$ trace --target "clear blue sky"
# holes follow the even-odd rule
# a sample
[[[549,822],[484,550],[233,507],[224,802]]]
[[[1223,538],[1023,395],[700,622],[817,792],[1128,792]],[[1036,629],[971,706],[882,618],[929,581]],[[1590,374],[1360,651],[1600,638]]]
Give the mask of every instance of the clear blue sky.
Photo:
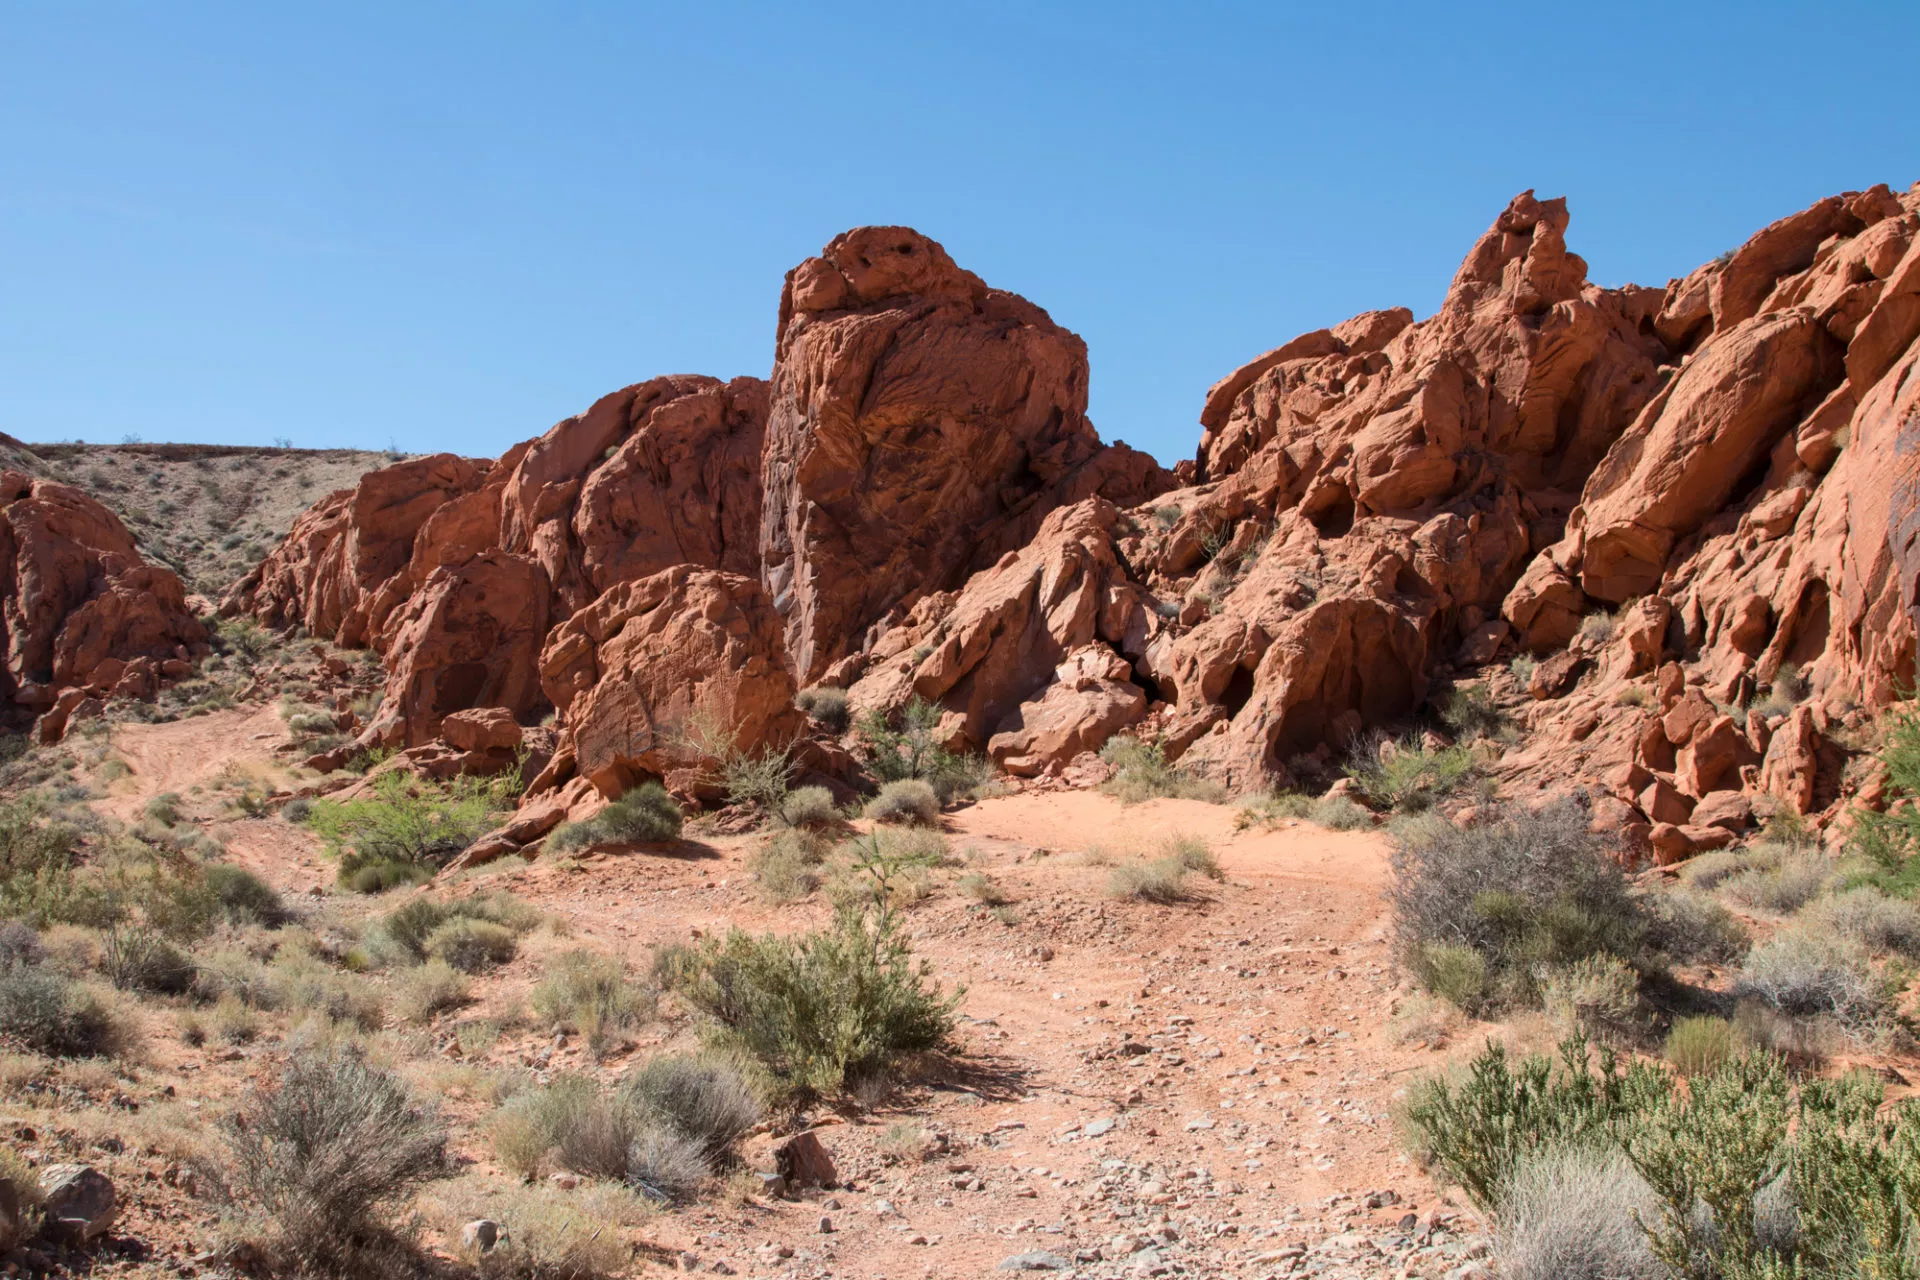
[[[1429,314],[1469,244],[1517,190],[1570,197],[1570,241],[1601,282],[1663,282],[1826,193],[1920,178],[1920,4],[1789,5],[923,4],[45,4],[0,0],[0,429],[28,439],[176,440],[497,452],[618,387],[666,371],[767,375],[782,273],[848,225],[913,224],[994,285],[1024,293],[1088,340],[1097,426],[1168,461],[1191,454],[1206,386],[1261,349],[1368,308],[1404,304]]]

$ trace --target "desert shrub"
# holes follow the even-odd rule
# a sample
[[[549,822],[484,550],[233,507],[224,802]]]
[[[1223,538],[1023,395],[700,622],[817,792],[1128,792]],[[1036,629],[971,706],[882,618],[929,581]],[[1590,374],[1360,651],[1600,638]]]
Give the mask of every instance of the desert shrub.
[[[839,734],[846,732],[851,722],[851,714],[846,691],[824,685],[801,690],[795,695],[795,705],[809,716],[812,721],[832,733]]]
[[[1831,864],[1818,853],[1783,855],[1771,866],[1761,865],[1751,866],[1726,878],[1721,890],[1734,899],[1752,908],[1782,915],[1792,914],[1821,895],[1831,878]]]
[[[446,1132],[435,1110],[413,1098],[398,1077],[349,1053],[294,1053],[270,1086],[255,1089],[227,1126],[227,1171],[232,1188],[273,1223],[270,1251],[282,1255],[288,1268],[350,1275],[366,1273],[364,1257],[393,1248],[394,1233],[386,1218],[414,1189],[444,1173]]]
[[[1470,1011],[1480,1009],[1488,996],[1489,981],[1488,960],[1482,953],[1469,946],[1453,943],[1428,942],[1417,944],[1408,950],[1403,961],[1414,978],[1425,989],[1462,1010]]]
[[[28,965],[39,963],[44,957],[44,949],[35,930],[21,921],[0,921],[0,966]]]
[[[1543,1007],[1551,1015],[1587,1035],[1618,1034],[1630,1027],[1638,1010],[1638,975],[1617,957],[1600,953],[1586,956],[1568,965],[1547,967],[1539,978]]]
[[[242,926],[255,924],[271,928],[284,922],[288,915],[279,893],[253,872],[225,862],[206,865],[201,873],[206,885],[219,905],[222,914],[228,922]]]
[[[891,913],[841,910],[830,928],[796,937],[755,936],[736,929],[724,936],[661,952],[655,967],[665,986],[715,1020],[738,1045],[767,1067],[780,1082],[797,1091],[823,1093],[838,1089],[849,1080],[882,1075],[902,1056],[939,1048],[951,1034],[960,993],[943,994],[931,978],[929,964],[915,960]]]
[[[823,786],[808,786],[791,790],[781,802],[778,812],[779,819],[788,826],[808,830],[829,830],[842,826],[844,821],[835,806],[831,791]]]
[[[1489,688],[1482,683],[1451,686],[1439,700],[1439,715],[1442,722],[1455,737],[1462,740],[1498,736],[1508,725],[1507,717],[1494,702]]]
[[[1176,859],[1129,860],[1114,866],[1108,874],[1108,893],[1115,898],[1167,905],[1187,901],[1192,895],[1187,883],[1188,869]]]
[[[304,824],[310,818],[314,802],[306,796],[295,796],[285,802],[280,811],[280,815],[286,822],[294,824]]]
[[[930,890],[929,872],[948,860],[948,847],[944,836],[936,830],[918,827],[882,828],[846,840],[834,851],[835,877],[829,888],[837,907],[908,905],[925,897]]]
[[[762,814],[777,814],[799,768],[790,749],[767,749],[756,752],[748,752],[729,745],[719,752],[721,787],[727,804]]]
[[[1306,818],[1312,810],[1312,799],[1298,792],[1290,791],[1270,791],[1243,798],[1242,806],[1235,819],[1236,829],[1244,830],[1250,827],[1268,825],[1284,820]]]
[[[1778,864],[1779,850],[1762,845],[1745,852],[1729,849],[1706,852],[1689,860],[1680,867],[1680,881],[1692,889],[1707,890],[1714,889],[1735,875],[1754,866],[1772,867]]]
[[[1326,795],[1315,801],[1308,814],[1309,819],[1318,825],[1331,830],[1346,831],[1370,828],[1374,821],[1373,814],[1363,806],[1343,795]]]
[[[710,1163],[720,1160],[761,1118],[763,1106],[751,1082],[737,1064],[723,1055],[706,1054],[695,1056],[664,1055],[651,1059],[626,1075],[619,1088],[619,1099],[633,1110],[698,1143]]]
[[[1682,1075],[1690,1077],[1716,1070],[1735,1053],[1739,1040],[1732,1023],[1726,1019],[1712,1016],[1693,1016],[1676,1018],[1665,1039],[1664,1056]]]
[[[992,878],[982,872],[969,872],[955,881],[955,887],[963,894],[974,901],[989,907],[1004,905],[1008,900],[1004,892]]]
[[[1660,1201],[1623,1153],[1603,1148],[1573,1147],[1538,1151],[1517,1161],[1500,1192],[1494,1256],[1503,1280],[1669,1280],[1670,1272],[1656,1256],[1640,1222],[1655,1219]]]
[[[603,1054],[627,1031],[651,1015],[656,1001],[652,989],[629,980],[624,966],[617,958],[579,949],[563,953],[548,964],[546,976],[532,989],[529,1000],[536,1014],[550,1027],[583,1035],[592,1054]]]
[[[1643,895],[1639,900],[1646,913],[1648,947],[1675,962],[1734,963],[1745,954],[1751,941],[1747,929],[1724,907],[1709,895],[1683,888]]]
[[[497,822],[520,789],[516,771],[488,779],[461,776],[439,784],[394,772],[380,777],[371,796],[348,801],[316,800],[308,814],[308,823],[325,841],[329,852],[339,859],[341,883],[369,893],[428,877]]]
[[[1345,770],[1371,805],[1406,812],[1421,812],[1449,795],[1473,777],[1477,766],[1470,752],[1459,746],[1429,748],[1415,735],[1400,740],[1384,739],[1356,749],[1355,757]]]
[[[949,752],[934,740],[942,712],[939,707],[915,697],[900,711],[898,728],[884,712],[876,708],[861,719],[858,726],[871,772],[884,783],[917,778],[929,784],[943,806],[984,783],[987,771],[981,761]]]
[[[772,902],[790,902],[805,898],[817,888],[820,881],[819,869],[827,853],[825,842],[808,829],[787,829],[774,832],[749,859],[749,868],[761,893]]]
[[[1162,797],[1187,798],[1219,803],[1226,799],[1225,789],[1216,783],[1196,777],[1168,762],[1160,742],[1147,742],[1131,736],[1117,735],[1106,742],[1100,752],[1102,759],[1114,766],[1114,774],[1101,785],[1101,790],[1128,805]]]
[[[1737,994],[1757,999],[1776,1012],[1794,1018],[1830,1017],[1845,1028],[1860,1029],[1881,1018],[1888,1005],[1886,985],[1873,971],[1858,944],[1798,927],[1780,932],[1750,952],[1742,966],[1736,985]]]
[[[1204,840],[1198,837],[1176,834],[1167,837],[1160,842],[1159,855],[1176,862],[1189,872],[1199,874],[1216,881],[1224,880],[1224,874],[1215,856]]]
[[[511,960],[517,951],[517,940],[514,931],[492,921],[456,915],[437,926],[425,941],[425,953],[432,960],[438,960],[460,972],[470,974],[480,973]]]
[[[464,974],[444,960],[437,958],[402,972],[394,982],[396,1011],[402,1020],[413,1025],[422,1025],[439,1013],[466,1003],[468,990]]]
[[[1616,864],[1604,855],[1580,807],[1564,800],[1536,812],[1508,811],[1466,829],[1436,823],[1417,828],[1418,837],[1397,840],[1389,897],[1395,912],[1398,946],[1404,961],[1419,979],[1430,980],[1437,947],[1463,947],[1480,955],[1487,974],[1482,1006],[1531,1003],[1536,995],[1534,972],[1541,965],[1567,965],[1605,952],[1633,964],[1644,959],[1647,919]]]
[[[539,912],[505,892],[458,899],[441,900],[423,895],[411,898],[374,920],[369,932],[379,946],[396,954],[406,963],[418,963],[429,957],[433,935],[447,923],[458,920],[491,924],[511,936],[525,933],[539,922]]]
[[[684,817],[678,805],[659,782],[649,781],[629,791],[593,817],[580,822],[563,824],[547,838],[547,847],[557,851],[582,848],[599,843],[664,843],[679,839]]]
[[[340,972],[317,954],[299,948],[283,947],[276,955],[266,974],[268,989],[264,1004],[294,1013],[314,1015],[328,1023],[349,1026],[362,1031],[375,1031],[384,1024],[386,1011],[380,992],[354,974]]]
[[[1561,1044],[1558,1063],[1539,1053],[1512,1062],[1503,1044],[1491,1043],[1473,1059],[1458,1082],[1436,1077],[1414,1087],[1403,1114],[1411,1136],[1428,1157],[1482,1209],[1494,1212],[1517,1163],[1536,1154],[1573,1147],[1617,1144],[1622,1131],[1673,1090],[1669,1074],[1651,1063],[1635,1062],[1622,1068],[1611,1052],[1602,1050],[1597,1065],[1590,1064],[1587,1041],[1576,1035]]]
[[[437,1219],[447,1239],[457,1240],[465,1223],[482,1218],[510,1225],[508,1234],[484,1254],[463,1251],[461,1258],[484,1280],[598,1280],[630,1272],[634,1254],[624,1229],[638,1227],[657,1211],[649,1201],[625,1187],[596,1182],[566,1191],[546,1184],[506,1185],[495,1179],[474,1179],[476,1191],[440,1200]]]
[[[1850,838],[1853,849],[1889,872],[1898,870],[1920,847],[1920,806],[1896,803],[1901,799],[1920,797],[1920,714],[1910,707],[1888,714],[1883,726],[1883,741],[1877,759],[1885,770],[1889,803],[1884,812],[1855,807]]]
[[[73,918],[70,908],[85,890],[74,882],[74,853],[79,836],[71,826],[47,817],[44,804],[31,798],[0,803],[0,915],[21,918],[38,927]]]
[[[1920,958],[1920,908],[1907,900],[1891,898],[1870,885],[1861,885],[1816,902],[1804,912],[1803,921],[1810,926],[1856,942],[1875,952],[1891,952],[1910,958]]]
[[[147,817],[165,826],[171,827],[179,821],[181,798],[177,793],[167,792],[156,796],[149,800],[144,807],[144,812]]]
[[[887,782],[882,785],[880,793],[866,805],[865,816],[878,822],[899,825],[933,827],[939,824],[940,802],[931,784],[922,779],[910,778]]]
[[[11,964],[0,968],[0,1036],[31,1051],[55,1057],[88,1057],[109,1054],[118,1047],[118,1030],[107,1010],[87,992],[59,974],[33,965]]]
[[[591,1177],[622,1182],[658,1199],[675,1199],[688,1193],[713,1172],[716,1160],[725,1156],[725,1145],[710,1151],[699,1137],[676,1130],[671,1117],[644,1104],[648,1101],[623,1089],[610,1094],[589,1078],[575,1075],[557,1077],[550,1085],[523,1093],[509,1101],[494,1122],[494,1148],[504,1164],[529,1178],[547,1163]]]
[[[130,925],[110,930],[102,944],[101,971],[115,986],[124,990],[164,994],[185,993],[194,984],[195,968],[191,960],[160,933],[146,927]]]
[[[1603,611],[1589,614],[1582,619],[1579,630],[1582,637],[1595,644],[1604,644],[1610,640],[1614,634],[1617,626],[1616,619],[1610,614]]]

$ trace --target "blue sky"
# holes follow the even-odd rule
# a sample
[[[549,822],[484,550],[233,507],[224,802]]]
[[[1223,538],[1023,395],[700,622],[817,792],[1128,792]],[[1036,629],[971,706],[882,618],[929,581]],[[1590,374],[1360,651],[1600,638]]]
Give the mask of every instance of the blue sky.
[[[1301,331],[1390,304],[1430,313],[1468,245],[1517,190],[1570,197],[1570,241],[1601,282],[1664,282],[1822,194],[1920,178],[1920,112],[1911,98],[1920,4],[1791,5],[771,4],[39,4],[0,0],[0,430],[31,440],[179,440],[497,452],[621,385],[669,371],[767,375],[782,273],[849,225],[905,222],[942,241],[960,264],[1039,303],[1089,342],[1095,424],[1168,462],[1192,452],[1204,388],[1239,363]]]

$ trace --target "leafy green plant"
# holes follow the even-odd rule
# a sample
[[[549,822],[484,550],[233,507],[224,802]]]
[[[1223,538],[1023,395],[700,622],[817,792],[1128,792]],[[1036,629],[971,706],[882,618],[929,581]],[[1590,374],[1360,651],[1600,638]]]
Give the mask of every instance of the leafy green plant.
[[[315,800],[307,822],[323,839],[330,854],[338,857],[341,883],[363,892],[376,892],[396,884],[425,880],[500,819],[520,789],[516,770],[491,778],[457,777],[441,783],[393,772],[379,778],[371,795],[348,801]]]
[[[567,851],[604,843],[664,843],[677,840],[682,833],[683,815],[679,806],[659,782],[649,781],[631,790],[592,817],[578,822],[563,823],[548,836],[545,847],[555,851]]]
[[[1421,812],[1447,797],[1473,777],[1477,767],[1472,754],[1460,746],[1429,748],[1415,735],[1399,740],[1383,739],[1358,752],[1346,771],[1372,805],[1404,812]]]
[[[840,911],[830,928],[796,937],[756,936],[740,931],[661,952],[656,968],[666,986],[726,1030],[728,1037],[764,1065],[782,1085],[802,1093],[829,1093],[854,1080],[883,1074],[904,1055],[938,1049],[951,1034],[960,993],[942,994],[924,961],[917,963],[891,912]]]
[[[978,761],[948,751],[935,740],[942,709],[915,696],[899,711],[898,726],[879,708],[859,719],[858,728],[872,773],[884,783],[918,778],[932,787],[942,806],[985,781],[985,767]]]
[[[1127,805],[1162,797],[1195,799],[1218,803],[1226,799],[1225,789],[1212,781],[1196,777],[1166,761],[1164,746],[1159,741],[1150,742],[1130,736],[1116,735],[1105,743],[1100,752],[1101,758],[1114,766],[1114,772],[1100,789]]]
[[[1851,842],[1854,850],[1888,872],[1896,872],[1920,850],[1920,803],[1899,804],[1898,800],[1920,798],[1920,714],[1910,707],[1888,714],[1883,727],[1883,743],[1876,757],[1885,770],[1889,805],[1883,812],[1856,806],[1852,814]]]
[[[1649,963],[1646,912],[1591,832],[1583,809],[1565,800],[1534,812],[1514,808],[1466,829],[1447,823],[1419,823],[1402,830],[1392,858],[1393,880],[1389,890],[1402,960],[1422,981],[1433,982],[1439,947],[1467,948],[1481,957],[1486,975],[1484,992],[1470,1012],[1538,1000],[1536,971],[1542,966],[1568,965],[1604,952],[1634,965]]]
[[[1668,1033],[1664,1047],[1664,1056],[1681,1075],[1690,1077],[1716,1070],[1734,1055],[1739,1043],[1733,1024],[1726,1019],[1712,1016],[1677,1017]]]

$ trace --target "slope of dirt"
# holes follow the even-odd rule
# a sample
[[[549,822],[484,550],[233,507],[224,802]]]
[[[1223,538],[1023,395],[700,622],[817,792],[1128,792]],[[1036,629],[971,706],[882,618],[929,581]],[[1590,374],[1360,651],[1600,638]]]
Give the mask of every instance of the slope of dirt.
[[[957,862],[906,915],[912,941],[943,983],[965,987],[959,1054],[944,1068],[859,1107],[811,1116],[841,1170],[842,1186],[789,1200],[717,1195],[653,1217],[636,1233],[636,1275],[667,1266],[751,1275],[984,1276],[1021,1254],[1080,1275],[1442,1275],[1485,1249],[1471,1226],[1396,1149],[1389,1112],[1408,1079],[1443,1060],[1425,1045],[1396,1039],[1382,837],[1299,825],[1239,831],[1230,807],[1167,799],[1129,807],[1090,791],[987,799],[948,815],[947,835]],[[507,889],[565,924],[565,943],[536,934],[517,960],[475,984],[471,1005],[381,1045],[417,1085],[445,1096],[467,1184],[503,1185],[482,1126],[487,1110],[463,1084],[472,1069],[581,1070],[612,1078],[637,1059],[692,1030],[672,1008],[628,1050],[596,1065],[576,1043],[508,1035],[477,1059],[461,1057],[453,1027],[521,1002],[556,948],[582,946],[614,952],[643,970],[654,947],[733,926],[786,932],[824,923],[831,910],[818,900],[776,907],[757,898],[746,862],[759,836],[694,837],[673,855],[598,852],[482,874],[436,892]],[[279,818],[233,817],[216,798],[239,781],[285,787],[284,730],[272,708],[244,707],[171,723],[115,725],[110,752],[132,769],[95,806],[128,822],[164,791],[227,846],[227,858],[265,876],[318,928],[395,904],[341,893],[314,835]],[[249,1081],[273,1070],[280,1044],[183,1046],[151,1010],[148,1049],[127,1092],[190,1098],[196,1124],[221,1114]],[[126,1153],[89,1151],[133,1201],[118,1231],[155,1257],[189,1258],[213,1237],[206,1209],[142,1161],[138,1141]],[[1206,840],[1225,875],[1182,906],[1117,901],[1105,891],[1110,864],[1177,834]],[[989,876],[1004,903],[992,910],[955,889],[965,871]]]
[[[356,484],[362,475],[402,459],[405,455],[366,451],[127,443],[119,445],[25,443],[0,436],[0,464],[75,485],[114,511],[133,533],[143,556],[173,568],[192,591],[215,599],[284,537],[296,517],[327,493]]]

